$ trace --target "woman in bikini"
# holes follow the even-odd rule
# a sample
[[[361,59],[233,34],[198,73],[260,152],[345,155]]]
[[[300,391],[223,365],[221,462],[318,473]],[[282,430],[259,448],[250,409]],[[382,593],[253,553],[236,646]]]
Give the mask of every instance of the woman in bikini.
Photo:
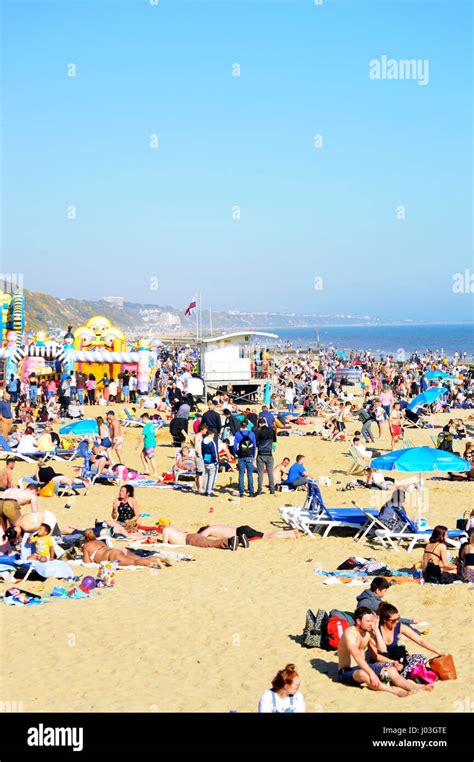
[[[143,558],[126,549],[116,549],[107,547],[104,542],[97,539],[92,529],[87,529],[84,534],[83,557],[84,563],[96,563],[118,561],[123,566],[145,566],[155,568],[161,568],[162,563],[166,566],[172,566],[172,562],[165,558],[159,558],[156,556],[151,556]]]
[[[451,573],[456,571],[456,566],[449,563],[447,553],[446,536],[448,531],[447,527],[438,524],[433,530],[432,534],[425,548],[422,560],[422,564],[423,578],[425,582],[439,584],[449,584],[459,579],[456,573]]]

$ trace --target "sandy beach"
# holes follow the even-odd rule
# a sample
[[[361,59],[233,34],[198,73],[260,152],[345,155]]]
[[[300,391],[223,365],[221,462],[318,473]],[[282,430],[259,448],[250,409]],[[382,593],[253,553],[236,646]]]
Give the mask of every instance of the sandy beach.
[[[337,682],[337,653],[303,648],[300,643],[307,608],[354,610],[355,598],[365,587],[325,585],[313,569],[334,570],[347,556],[360,555],[385,560],[391,568],[410,567],[422,559],[421,545],[411,553],[387,551],[378,544],[355,544],[352,537],[334,533],[327,538],[254,542],[236,552],[188,548],[196,562],[179,562],[172,568],[119,571],[114,589],[96,590],[90,600],[52,600],[47,605],[2,609],[2,643],[15,645],[16,659],[6,659],[2,672],[2,700],[21,702],[24,712],[86,711],[197,712],[255,712],[261,695],[278,669],[294,661],[300,674],[308,712],[438,712],[471,711],[472,659],[472,586],[459,584],[437,588],[410,582],[392,587],[385,599],[397,606],[402,615],[430,621],[427,640],[453,654],[459,679],[437,684],[433,693],[401,699],[363,689],[345,687]],[[137,489],[137,499],[148,524],[166,515],[174,526],[192,531],[207,523],[248,524],[265,532],[281,525],[278,509],[285,504],[301,505],[306,493],[282,493],[238,500],[226,489],[230,477],[223,473],[219,476],[216,499],[171,490]],[[349,481],[348,442],[328,443],[317,437],[291,436],[278,439],[276,462],[303,452],[311,476],[331,475],[333,485],[322,489],[327,506],[350,506],[353,499],[368,506],[373,492],[362,488],[343,493],[336,489]],[[109,518],[116,487],[96,485],[84,497],[40,499],[40,507],[54,511],[61,525],[92,526],[95,520]],[[472,484],[431,479],[428,474],[425,483],[429,500],[428,525],[442,523],[455,528],[456,518],[472,507]],[[160,472],[170,469],[174,455],[168,430],[160,432],[157,459]],[[140,467],[135,445],[140,431],[131,428],[126,435],[126,465]],[[49,579],[46,583],[28,582],[20,587],[45,595],[58,581]],[[429,429],[406,432],[414,445],[431,444]],[[53,464],[57,471],[72,475],[80,461]],[[385,451],[390,447],[387,426],[376,446]],[[15,477],[33,473],[33,466],[17,464]],[[449,413],[432,417],[439,426],[448,421]],[[348,425],[349,434],[360,426],[355,422]],[[77,574],[90,572],[78,566]],[[420,650],[411,643],[408,651]]]

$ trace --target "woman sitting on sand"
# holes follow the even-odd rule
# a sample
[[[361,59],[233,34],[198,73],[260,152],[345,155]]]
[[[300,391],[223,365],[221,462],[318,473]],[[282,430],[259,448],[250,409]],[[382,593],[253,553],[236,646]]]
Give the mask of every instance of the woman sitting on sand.
[[[258,709],[258,713],[305,713],[305,707],[304,699],[300,691],[299,693],[301,681],[294,664],[287,664],[286,667],[278,672],[272,681],[272,687],[264,692],[260,699]]]
[[[460,578],[462,578],[464,582],[474,583],[474,531],[471,531],[469,541],[463,545],[460,551],[459,558],[458,570]]]
[[[459,580],[458,576],[454,573],[456,570],[456,566],[450,563],[447,554],[446,536],[448,531],[447,527],[438,524],[433,530],[432,534],[425,548],[422,560],[422,564],[423,578],[425,582],[435,584],[449,584]]]
[[[161,568],[161,560],[165,566],[172,566],[172,563],[167,559],[163,558],[159,559],[156,555],[143,558],[126,549],[121,550],[107,547],[103,541],[97,539],[93,529],[87,529],[84,534],[83,557],[84,563],[96,563],[118,561],[123,566],[146,566],[154,568]]]
[[[139,514],[139,509],[138,504],[134,496],[134,489],[132,485],[126,484],[121,487],[119,491],[119,497],[113,502],[112,519],[106,522],[107,526],[113,529],[115,534],[123,536],[130,539],[136,536],[136,529],[138,524]]]
[[[420,636],[411,628],[400,622],[400,615],[396,607],[388,603],[382,602],[377,609],[378,624],[373,631],[368,646],[372,663],[391,663],[403,677],[409,680],[411,671],[417,662],[427,666],[427,658],[422,654],[416,654],[408,655],[406,648],[400,642],[400,636],[404,637],[438,656],[447,654],[433,646]],[[412,690],[428,689],[428,686],[417,685],[414,681]]]

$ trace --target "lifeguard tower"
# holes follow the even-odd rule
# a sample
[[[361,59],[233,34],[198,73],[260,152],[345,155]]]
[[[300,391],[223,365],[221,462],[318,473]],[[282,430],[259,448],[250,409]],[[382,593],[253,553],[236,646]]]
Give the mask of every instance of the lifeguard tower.
[[[265,349],[269,339],[278,339],[277,335],[271,333],[257,332],[237,332],[201,340],[201,375],[204,381],[206,394],[228,389],[229,385],[233,387],[233,394],[239,397],[255,395],[261,387],[267,383],[270,375],[268,357]]]

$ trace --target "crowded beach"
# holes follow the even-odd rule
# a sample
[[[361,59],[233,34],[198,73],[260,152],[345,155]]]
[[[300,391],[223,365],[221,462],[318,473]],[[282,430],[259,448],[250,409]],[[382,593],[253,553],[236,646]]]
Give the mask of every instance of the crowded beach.
[[[356,352],[274,349],[258,336],[248,358],[256,385],[206,384],[196,393],[202,346],[156,343],[149,378],[134,363],[56,366],[6,368],[1,391],[0,490],[0,579],[6,642],[16,642],[17,656],[3,674],[7,693],[21,698],[25,711],[219,711],[224,712],[453,711],[470,691],[470,598],[474,577],[474,518],[472,507],[474,420],[474,374],[464,360],[420,352],[403,361]],[[53,676],[54,690],[43,692],[44,669]]]

